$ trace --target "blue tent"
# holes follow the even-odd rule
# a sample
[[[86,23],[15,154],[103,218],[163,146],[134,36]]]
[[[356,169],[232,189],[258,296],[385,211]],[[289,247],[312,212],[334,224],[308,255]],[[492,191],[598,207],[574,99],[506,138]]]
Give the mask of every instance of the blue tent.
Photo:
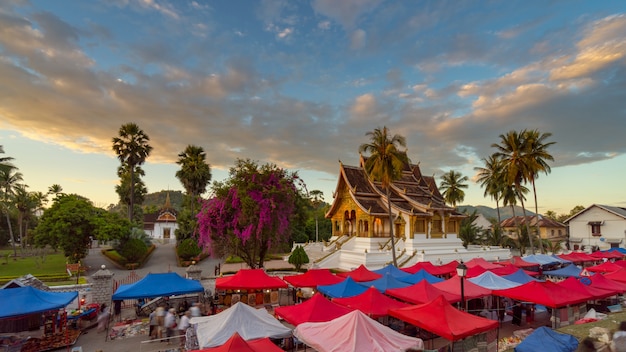
[[[534,254],[536,255],[531,255],[521,258],[525,261],[532,263],[536,263],[542,265],[550,265],[567,263],[571,263],[572,262],[555,256],[554,256],[542,254]]]
[[[324,294],[333,298],[344,298],[356,296],[366,291],[367,287],[360,285],[354,281],[351,277],[347,277],[345,281],[332,285],[320,285],[317,287],[318,291]]]
[[[521,284],[517,282],[511,281],[497,275],[489,271],[487,271],[480,275],[473,278],[467,280],[479,286],[492,290],[505,289],[520,286]]]
[[[122,285],[117,289],[112,298],[114,300],[136,299],[143,298],[177,295],[204,291],[204,287],[198,281],[184,278],[173,272],[168,273],[156,273],[158,274],[149,273],[147,276],[133,284]]]
[[[378,270],[373,270],[373,272],[377,273],[384,276],[388,274],[392,276],[397,279],[410,276],[412,274],[403,271],[391,264],[388,265]]]
[[[546,271],[543,272],[544,275],[556,276],[561,277],[580,277],[582,270],[575,265],[573,263],[562,268],[554,270]]]
[[[429,273],[423,269],[420,270],[414,274],[408,276],[398,277],[399,280],[405,282],[412,284],[418,283],[423,280],[425,280],[429,283],[432,284],[444,281],[444,279],[440,278]]]
[[[567,352],[576,351],[578,347],[578,341],[574,336],[567,334],[557,332],[547,327],[543,326],[533,331],[530,335],[525,338],[519,345],[514,348],[514,351],[519,352],[534,352],[538,351],[547,352]]]
[[[400,288],[411,286],[412,284],[398,280],[390,273],[386,273],[382,278],[376,280],[357,283],[367,288],[368,288],[373,286],[382,293],[389,289]]]
[[[523,284],[527,283],[531,281],[542,281],[544,280],[539,280],[525,273],[523,269],[518,269],[517,271],[513,273],[508,275],[502,276],[502,278],[515,282],[522,284]]]
[[[14,317],[43,312],[63,308],[70,304],[78,296],[78,292],[55,292],[43,291],[30,286],[5,289],[0,290],[0,302],[4,302],[0,306],[0,318]]]

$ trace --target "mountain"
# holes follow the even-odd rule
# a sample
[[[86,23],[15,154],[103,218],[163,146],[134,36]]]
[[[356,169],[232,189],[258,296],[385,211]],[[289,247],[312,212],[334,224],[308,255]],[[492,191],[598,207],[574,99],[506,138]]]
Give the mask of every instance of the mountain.
[[[141,205],[145,208],[155,206],[158,210],[164,205],[166,200],[167,194],[169,194],[170,198],[170,202],[172,206],[175,210],[180,211],[182,207],[184,195],[182,191],[169,191],[163,190],[159,192],[149,193],[144,197],[144,201]]]
[[[476,206],[471,206],[468,205],[464,206],[458,206],[458,212],[465,212],[471,214],[475,209],[478,214],[482,214],[485,218],[490,219],[498,219],[497,209],[485,206],[480,205]],[[500,207],[500,216],[501,220],[513,217],[513,213],[510,206],[505,207]],[[523,211],[521,206],[515,206],[515,216],[523,216]],[[533,216],[536,214],[528,209],[526,209],[526,216]]]

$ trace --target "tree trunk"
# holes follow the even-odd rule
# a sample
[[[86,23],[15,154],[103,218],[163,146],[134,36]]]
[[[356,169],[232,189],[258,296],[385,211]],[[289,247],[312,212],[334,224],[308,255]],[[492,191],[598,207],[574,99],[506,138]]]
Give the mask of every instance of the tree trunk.
[[[522,206],[523,212],[523,217],[528,237],[529,235],[529,241],[531,249],[531,252],[534,256],[535,252],[531,231],[530,233],[529,221],[527,221],[527,217],[523,198],[523,194],[521,197],[520,195],[520,201]],[[516,188],[519,189],[519,188],[520,187]]]
[[[135,186],[134,181],[134,165],[129,164],[130,170],[130,188],[129,207],[128,212],[129,220],[132,224],[133,221],[134,205],[134,190]]]
[[[387,187],[386,190],[387,198],[387,202],[389,214],[389,225],[392,253],[393,265],[398,268],[395,249],[395,243],[393,229],[393,216],[391,208],[390,195],[389,187]]]
[[[502,224],[501,223],[501,216],[499,208],[499,202],[498,198],[496,198],[497,212],[498,221],[498,225]]]
[[[5,208],[5,213],[8,227],[12,244],[12,246],[14,253],[14,260],[16,260],[17,256],[16,248],[15,243],[14,235],[13,233],[8,210],[8,207]]]
[[[544,253],[543,242],[541,236],[539,222],[539,217],[537,199],[536,189],[534,180],[533,178],[532,182],[534,197],[535,209],[535,213],[537,218],[536,223],[536,229],[539,239],[539,247],[540,253]]]

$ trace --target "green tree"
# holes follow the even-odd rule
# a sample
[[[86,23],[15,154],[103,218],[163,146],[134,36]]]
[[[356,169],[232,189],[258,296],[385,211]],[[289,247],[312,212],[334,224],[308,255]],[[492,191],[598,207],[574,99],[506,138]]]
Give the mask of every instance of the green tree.
[[[288,263],[289,263],[295,266],[296,271],[300,271],[301,267],[305,264],[309,263],[309,258],[306,252],[302,246],[299,245],[295,247],[295,248],[291,254],[288,259]]]
[[[477,226],[474,222],[478,217],[476,209],[470,214],[465,215],[469,215],[461,221],[459,229],[459,238],[462,240],[464,248],[471,244],[479,244],[482,239],[482,232],[481,228]]]
[[[14,258],[17,258],[16,243],[10,219],[10,214],[12,203],[12,199],[16,185],[23,180],[22,174],[16,171],[18,169],[8,162],[12,158],[1,158],[5,161],[0,162],[0,190],[2,193],[2,207],[5,214],[7,224],[14,254]],[[2,151],[0,147],[0,152]]]
[[[134,204],[142,204],[148,191],[143,180],[140,178],[146,175],[142,167],[136,166],[133,174],[135,175],[133,182],[134,186],[131,185],[131,174],[128,169],[128,165],[123,165],[118,168],[117,173],[121,183],[115,186],[115,190],[121,201],[127,208],[130,207],[131,201]],[[136,223],[142,223],[143,219],[143,207],[136,205],[134,205],[133,216],[132,220]],[[133,192],[135,196],[131,197],[131,192]]]
[[[406,148],[406,141],[404,137],[396,134],[391,136],[386,126],[366,133],[370,139],[369,143],[362,144],[359,148],[360,153],[366,152],[370,154],[365,163],[364,167],[367,174],[374,182],[379,182],[386,193],[389,221],[389,230],[392,249],[392,255],[393,263],[397,268],[397,260],[395,250],[395,242],[393,230],[393,215],[391,205],[391,187],[393,182],[401,178],[404,167],[409,164],[409,160],[405,150],[400,150],[399,147]]]
[[[53,200],[54,200],[63,194],[63,188],[61,185],[57,184],[54,184],[50,186],[49,185],[47,194],[50,195],[54,196]]]
[[[128,215],[129,221],[133,222],[133,218],[135,195],[135,167],[143,164],[152,151],[152,147],[148,144],[149,140],[149,136],[142,131],[136,123],[128,123],[121,126],[119,130],[119,136],[112,139],[113,144],[112,149],[116,154],[122,165],[126,165],[130,173],[130,194],[128,206]]]
[[[483,158],[484,167],[479,167],[473,168],[478,172],[477,177],[477,181],[484,189],[484,196],[489,196],[496,201],[496,207],[498,219],[498,224],[501,222],[500,209],[499,203],[501,199],[503,189],[502,170],[502,164],[496,156],[492,155],[486,159]]]
[[[13,199],[14,205],[18,212],[18,230],[20,242],[22,248],[25,246],[30,219],[34,218],[34,213],[42,207],[45,196],[39,192],[29,192],[27,189],[28,185],[18,184],[14,189]]]
[[[469,180],[467,176],[463,176],[463,175],[450,169],[450,171],[442,175],[441,178],[440,189],[443,190],[442,195],[445,201],[453,207],[456,208],[456,205],[464,201],[465,193],[463,190],[468,188],[467,181]]]
[[[212,177],[210,165],[206,161],[206,154],[202,147],[192,145],[188,145],[184,151],[178,154],[178,159],[177,164],[181,165],[181,169],[176,172],[175,176],[179,179],[185,190],[188,196],[192,198],[190,203],[192,215],[195,215],[195,204],[203,193],[205,193]]]

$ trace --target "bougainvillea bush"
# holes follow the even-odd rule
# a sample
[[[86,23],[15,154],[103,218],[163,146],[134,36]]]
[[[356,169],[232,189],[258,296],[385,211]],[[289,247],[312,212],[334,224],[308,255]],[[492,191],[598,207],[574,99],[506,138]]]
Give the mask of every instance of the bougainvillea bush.
[[[296,205],[300,190],[304,185],[295,172],[291,173],[272,164],[258,165],[256,161],[238,159],[235,166],[230,169],[228,179],[223,182],[216,182],[211,186],[215,197],[203,202],[202,209],[198,215],[199,243],[203,248],[218,256],[222,256],[234,254],[240,257],[252,268],[263,268],[263,259],[269,251],[289,241],[292,228],[292,221],[296,213]]]

